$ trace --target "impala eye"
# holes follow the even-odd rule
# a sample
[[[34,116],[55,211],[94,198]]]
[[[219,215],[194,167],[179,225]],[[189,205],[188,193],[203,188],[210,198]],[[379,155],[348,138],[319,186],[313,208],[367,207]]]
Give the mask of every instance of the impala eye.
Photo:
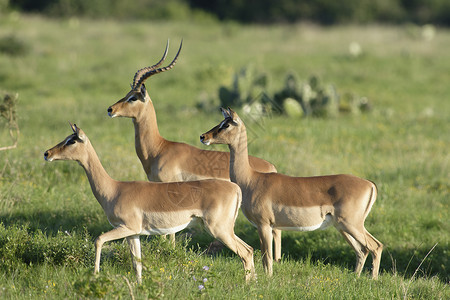
[[[71,145],[75,143],[75,141],[76,143],[75,138],[72,138],[68,139],[65,143],[65,145]]]
[[[230,126],[228,122],[224,121],[220,124],[219,128],[218,132],[219,130],[219,132],[224,129],[228,128]]]
[[[129,97],[127,101],[129,102],[133,102],[138,100],[137,97],[133,96],[130,97],[130,99]]]

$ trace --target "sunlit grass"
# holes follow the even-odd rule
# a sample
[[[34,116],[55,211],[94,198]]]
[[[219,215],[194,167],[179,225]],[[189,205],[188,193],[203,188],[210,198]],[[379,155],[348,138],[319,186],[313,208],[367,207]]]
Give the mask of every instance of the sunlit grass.
[[[450,102],[445,100],[449,94],[450,68],[450,32],[440,28],[434,40],[425,41],[401,27],[336,27],[324,28],[307,25],[265,27],[218,24],[127,22],[80,20],[51,20],[17,14],[0,18],[0,37],[14,35],[28,50],[20,56],[0,54],[0,89],[19,94],[18,112],[21,135],[17,150],[0,152],[0,220],[3,224],[0,245],[1,257],[9,259],[2,263],[0,278],[0,297],[11,298],[78,298],[82,295],[79,283],[89,282],[128,298],[130,291],[123,276],[131,282],[132,291],[137,298],[163,293],[166,298],[196,298],[202,295],[212,298],[304,298],[308,299],[377,298],[448,298],[449,262],[449,187]],[[338,173],[350,173],[375,181],[379,189],[379,196],[366,222],[367,229],[385,244],[379,281],[369,280],[370,257],[360,279],[352,273],[355,260],[354,253],[335,229],[311,233],[283,232],[283,262],[275,265],[273,279],[263,274],[257,232],[240,214],[235,232],[256,249],[255,262],[259,280],[248,285],[244,284],[242,266],[238,258],[227,250],[213,256],[204,253],[212,239],[206,234],[194,235],[187,247],[180,239],[175,250],[163,242],[144,241],[143,254],[146,264],[143,287],[137,288],[126,243],[120,242],[105,246],[100,278],[90,276],[93,270],[93,239],[110,228],[104,213],[93,196],[83,170],[74,162],[44,163],[43,152],[70,134],[69,121],[76,123],[89,136],[106,170],[117,180],[146,179],[134,149],[134,129],[130,119],[109,119],[106,108],[127,94],[135,70],[159,60],[168,37],[171,44],[169,60],[183,37],[183,51],[174,70],[151,78],[146,85],[156,108],[160,132],[164,137],[206,148],[199,143],[199,136],[222,120],[221,112],[199,112],[192,108],[205,94],[218,101],[217,90],[222,85],[228,85],[234,72],[249,63],[270,73],[272,91],[280,88],[288,71],[295,70],[303,80],[314,74],[335,85],[340,93],[351,91],[369,98],[374,108],[371,113],[326,119],[296,119],[273,115],[256,124],[241,116],[249,129],[250,153],[274,162],[279,172],[295,176],[305,176]],[[354,40],[361,45],[362,55],[352,58],[347,47]],[[412,279],[417,267],[435,243],[438,244]],[[214,148],[228,151],[224,145]],[[59,248],[74,252],[56,252]]]

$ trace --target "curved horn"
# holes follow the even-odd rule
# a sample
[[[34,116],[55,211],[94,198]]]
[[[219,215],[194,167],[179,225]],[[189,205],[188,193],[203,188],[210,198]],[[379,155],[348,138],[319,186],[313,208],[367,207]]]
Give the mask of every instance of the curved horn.
[[[141,70],[140,70],[136,73],[134,83],[132,88],[136,90],[139,89],[142,84],[145,80],[151,76],[171,69],[176,63],[182,47],[183,40],[182,40],[178,51],[175,57],[171,63],[168,66],[156,69],[154,68],[145,68]],[[138,74],[139,72],[139,76],[137,76]]]
[[[163,63],[166,58],[168,52],[169,42],[169,38],[167,41],[165,50],[163,55],[159,62],[152,66],[151,66],[144,68],[141,69],[136,72],[134,77],[132,87],[135,88],[136,88],[136,82],[138,82],[142,76],[144,74],[149,71],[154,69],[158,67]]]

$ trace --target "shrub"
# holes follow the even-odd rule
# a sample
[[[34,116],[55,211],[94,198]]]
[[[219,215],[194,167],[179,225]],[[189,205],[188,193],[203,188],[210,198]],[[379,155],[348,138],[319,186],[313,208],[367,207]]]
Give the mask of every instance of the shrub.
[[[103,17],[128,19],[135,18],[141,19],[145,18],[178,20],[193,17],[214,16],[221,20],[232,20],[245,23],[267,23],[310,21],[322,24],[355,23],[375,23],[379,22],[400,23],[414,22],[420,24],[433,23],[437,24],[450,25],[450,2],[446,0],[416,0],[412,1],[396,0],[314,0],[307,1],[291,0],[282,0],[274,1],[266,0],[252,1],[244,0],[222,1],[190,0],[168,0],[164,1],[152,0],[140,0],[131,2],[123,0],[20,0],[0,0],[0,13],[9,6],[23,11],[42,12],[54,16],[85,16],[95,18]]]
[[[9,6],[9,0],[0,0],[0,16],[3,12],[7,11],[7,10]]]
[[[14,35],[9,35],[0,38],[0,53],[3,53],[12,56],[19,56],[27,54],[29,51],[29,46],[24,42],[20,39],[18,38]]]
[[[195,9],[191,9],[187,1],[179,0],[168,0],[164,1],[152,0],[140,0],[131,2],[123,0],[98,0],[94,1],[88,0],[18,0],[9,5],[24,11],[40,12],[53,17],[84,17],[95,18],[138,19],[167,20],[186,20],[191,18],[202,19],[212,19],[211,15]],[[1,2],[6,0],[0,0],[0,8]]]
[[[94,275],[90,269],[78,280],[73,284],[75,291],[80,295],[86,298],[104,298],[108,295],[126,295],[128,292],[133,300],[134,299],[133,292],[129,280],[124,276],[118,275],[114,275],[106,271],[95,274]]]
[[[0,223],[0,269],[5,272],[12,272],[19,267],[37,264],[48,263],[54,265],[62,265],[75,267],[79,265],[88,266],[93,266],[94,254],[91,239],[86,231],[83,236],[73,233],[63,232],[59,231],[55,236],[48,236],[41,231],[31,232],[27,226],[17,227],[6,227]]]
[[[420,24],[433,23],[449,25],[450,21],[449,13],[450,9],[449,1],[443,0],[416,0],[412,1],[396,0],[315,0],[308,1],[288,0],[271,1],[267,0],[254,1],[236,0],[231,3],[226,1],[187,0],[192,7],[203,9],[216,15],[222,20],[235,20],[246,23],[265,23],[311,21],[323,24],[354,23],[374,23],[379,22],[400,23],[415,22]]]
[[[4,118],[5,127],[8,132],[13,143],[9,146],[0,147],[0,151],[5,150],[16,148],[20,132],[17,120],[16,107],[18,96],[18,94],[13,95],[5,93],[3,97],[3,103],[0,103],[0,121]]]

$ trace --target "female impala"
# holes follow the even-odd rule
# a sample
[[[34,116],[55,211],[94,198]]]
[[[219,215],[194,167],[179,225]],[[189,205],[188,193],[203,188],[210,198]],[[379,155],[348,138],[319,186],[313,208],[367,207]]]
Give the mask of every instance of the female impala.
[[[229,163],[230,157],[228,152],[203,150],[184,143],[169,141],[161,136],[158,129],[155,109],[144,84],[145,80],[154,75],[171,69],[175,64],[181,50],[182,44],[172,62],[166,67],[158,68],[166,58],[168,47],[168,43],[161,59],[157,64],[137,71],[134,77],[131,89],[124,98],[108,108],[108,116],[113,117],[123,117],[132,118],[135,130],[135,149],[149,180],[165,182],[197,180],[211,178],[229,180]],[[249,156],[250,165],[256,170],[263,173],[276,172],[276,168],[268,162],[259,158]],[[279,260],[281,256],[281,232],[274,229],[275,251],[275,259]]]
[[[113,180],[106,172],[89,140],[82,130],[75,125],[71,125],[73,133],[60,143],[45,152],[44,157],[46,161],[59,160],[75,160],[84,168],[90,183],[94,195],[102,207],[110,223],[114,229],[99,236],[95,242],[96,253],[95,260],[95,272],[99,272],[101,249],[103,244],[108,241],[127,238],[133,258],[133,265],[136,271],[138,282],[141,282],[142,263],[139,235],[155,235],[175,233],[187,227],[195,219],[201,219],[207,231],[214,237],[221,241],[241,258],[245,269],[247,280],[255,276],[253,260],[253,249],[234,234],[234,225],[241,202],[241,191],[236,184],[221,180],[210,180],[186,182],[161,183],[137,181],[127,182]]]
[[[205,145],[216,144],[228,144],[231,153],[230,170],[231,181],[237,183],[241,188],[243,197],[242,210],[247,219],[257,227],[261,243],[264,269],[270,276],[272,272],[272,231],[274,227],[283,230],[309,231],[326,228],[330,224],[335,226],[353,248],[356,253],[356,266],[355,271],[359,276],[368,254],[372,252],[373,262],[372,277],[377,279],[383,245],[370,234],[364,227],[364,222],[377,197],[377,190],[374,183],[351,175],[337,175],[313,177],[291,177],[277,173],[264,174],[256,171],[249,164],[247,156],[247,139],[245,126],[236,113],[230,109],[226,110],[221,109],[225,119],[218,125],[199,138]]]

